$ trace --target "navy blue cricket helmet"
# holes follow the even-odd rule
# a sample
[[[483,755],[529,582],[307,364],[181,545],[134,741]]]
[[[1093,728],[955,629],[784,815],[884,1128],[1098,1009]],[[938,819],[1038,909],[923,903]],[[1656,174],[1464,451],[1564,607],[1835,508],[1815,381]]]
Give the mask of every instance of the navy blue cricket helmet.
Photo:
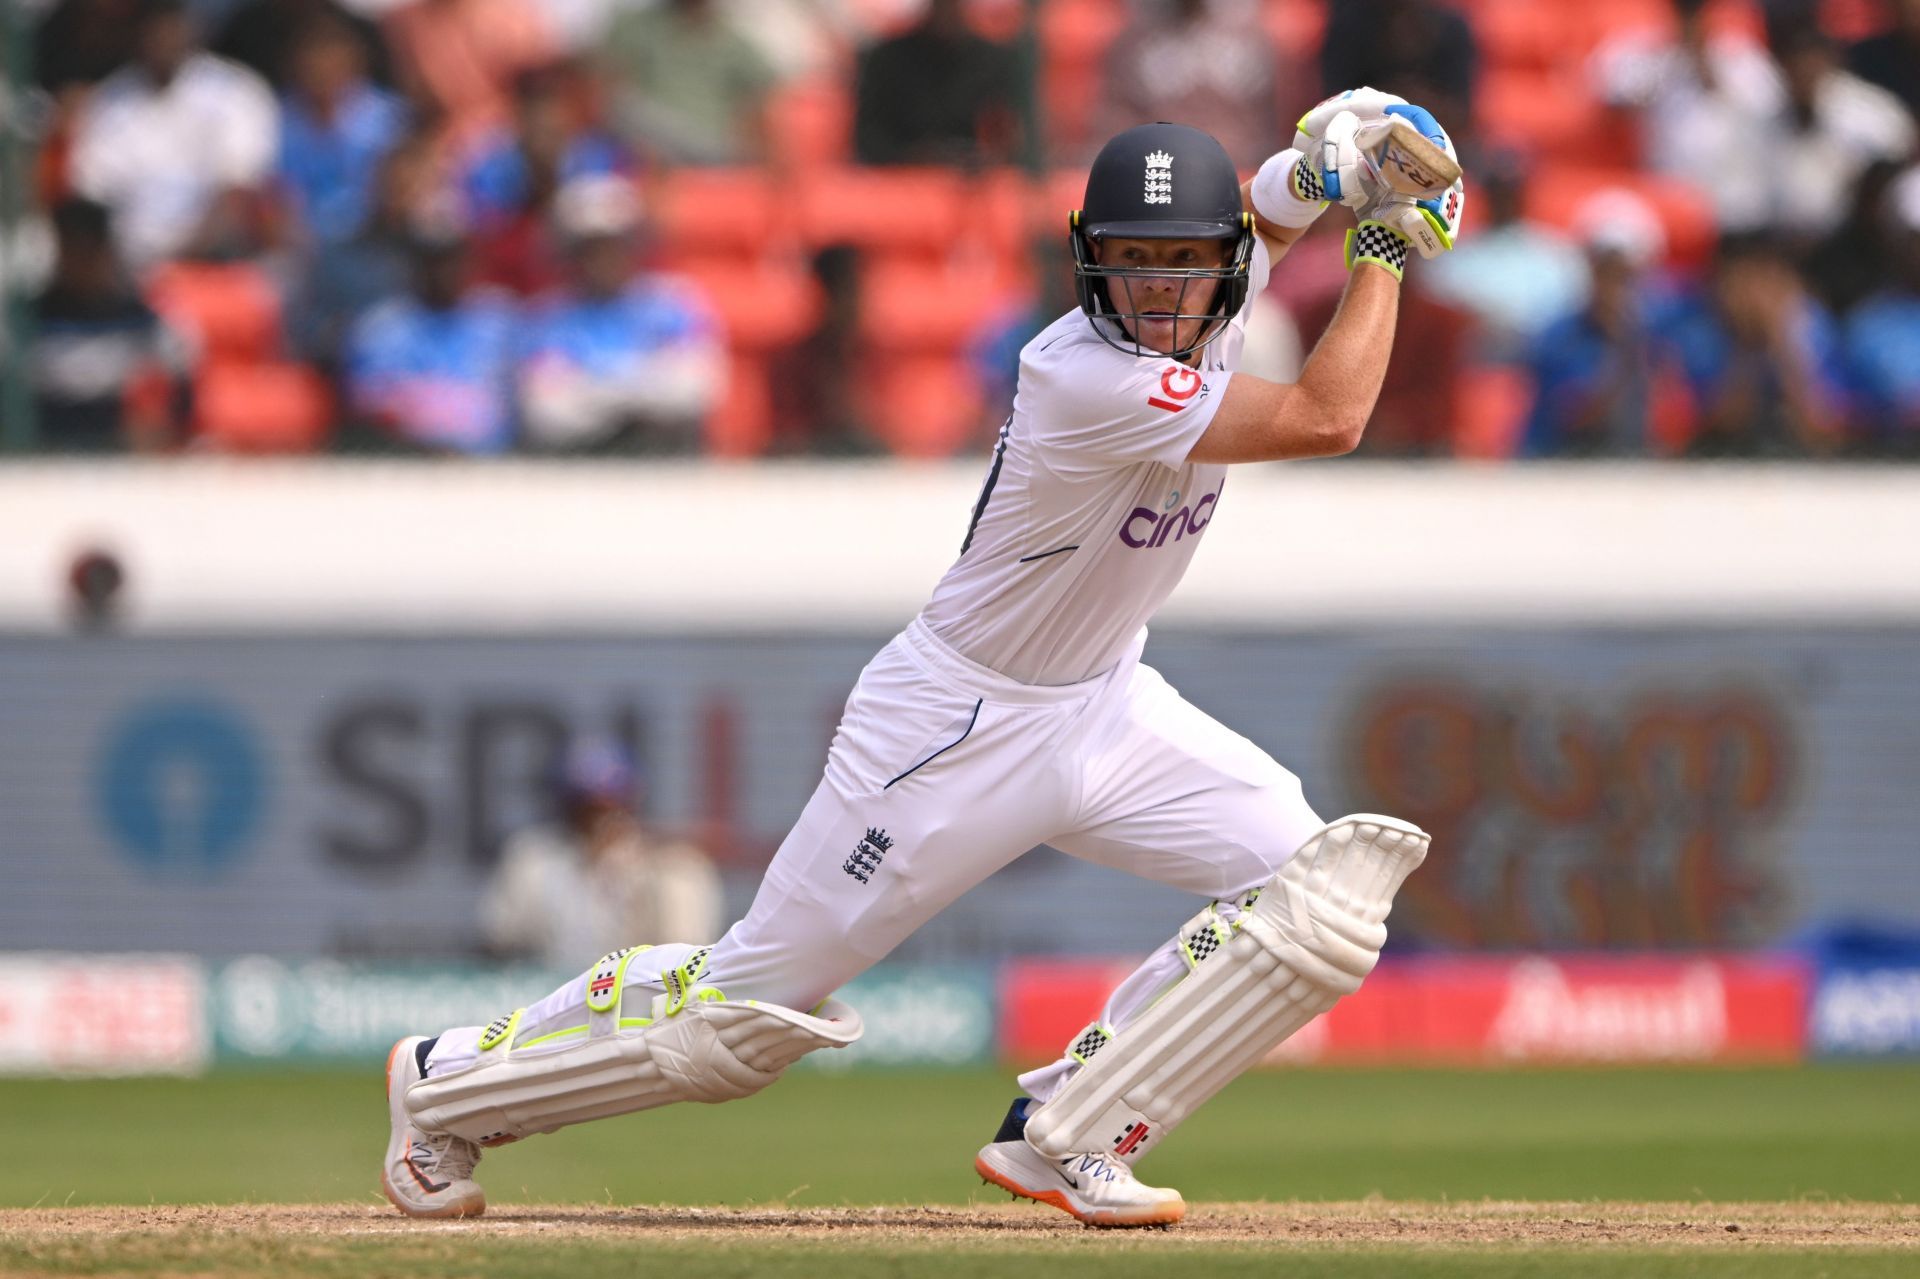
[[[1069,215],[1078,300],[1096,332],[1110,345],[1134,355],[1187,358],[1218,337],[1246,303],[1254,235],[1252,217],[1243,208],[1238,174],[1223,147],[1208,133],[1186,126],[1162,122],[1126,129],[1104,145],[1090,169],[1083,207]],[[1128,267],[1100,264],[1093,245],[1106,238],[1157,239],[1216,239],[1227,243],[1223,266],[1199,268]],[[1154,314],[1153,319],[1174,321],[1176,339],[1184,322],[1193,321],[1193,338],[1169,353],[1143,347],[1134,336],[1143,313],[1132,309],[1124,281],[1138,277],[1181,278],[1182,286],[1172,314]],[[1222,280],[1207,310],[1187,312],[1184,301],[1194,280]]]

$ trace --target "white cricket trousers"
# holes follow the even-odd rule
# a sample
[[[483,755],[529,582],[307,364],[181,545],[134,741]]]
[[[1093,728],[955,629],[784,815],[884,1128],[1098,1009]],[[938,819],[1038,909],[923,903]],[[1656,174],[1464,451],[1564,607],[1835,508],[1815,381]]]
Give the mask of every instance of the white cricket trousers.
[[[728,995],[806,1010],[871,966],[960,895],[1039,844],[1226,904],[1261,884],[1321,827],[1296,777],[1250,741],[1186,702],[1158,673],[1138,661],[1145,632],[1111,672],[1071,686],[1021,685],[959,655],[916,620],[868,664],[848,699],[821,782],[773,859],[748,913],[713,946],[703,981]],[[1186,970],[1174,938],[1116,990],[1101,1020],[1120,1030]],[[659,973],[683,963],[694,947],[672,944],[641,953],[627,968],[627,983],[659,987]],[[585,974],[526,1011],[524,1026],[565,1022],[584,1000]],[[471,1063],[480,1028],[447,1031],[429,1058],[434,1073]],[[1044,1101],[1073,1067],[1064,1059],[1021,1080]],[[1099,912],[1098,899],[1060,902],[1061,911]]]

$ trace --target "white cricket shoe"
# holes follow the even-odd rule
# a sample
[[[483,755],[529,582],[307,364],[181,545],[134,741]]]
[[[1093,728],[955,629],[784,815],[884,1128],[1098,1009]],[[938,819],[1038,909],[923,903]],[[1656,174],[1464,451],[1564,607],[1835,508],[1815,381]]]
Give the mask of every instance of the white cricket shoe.
[[[414,1036],[401,1039],[391,1050],[386,1068],[391,1133],[381,1174],[382,1189],[391,1203],[407,1216],[429,1218],[480,1216],[486,1208],[484,1191],[471,1177],[482,1150],[474,1143],[450,1134],[432,1134],[414,1125],[404,1102],[407,1089],[422,1078],[415,1051],[425,1038]]]
[[[1114,1227],[1170,1225],[1182,1219],[1186,1205],[1176,1190],[1148,1186],[1138,1181],[1124,1161],[1101,1154],[1074,1155],[1057,1161],[1036,1151],[1024,1138],[991,1142],[979,1151],[974,1168],[982,1178],[1014,1194],[1057,1207],[1089,1226]]]

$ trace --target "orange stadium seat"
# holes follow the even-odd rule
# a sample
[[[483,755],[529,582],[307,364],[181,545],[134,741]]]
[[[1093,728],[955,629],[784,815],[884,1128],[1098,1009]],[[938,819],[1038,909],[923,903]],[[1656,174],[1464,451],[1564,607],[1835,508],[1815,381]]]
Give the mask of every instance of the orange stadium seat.
[[[966,7],[966,16],[970,29],[982,37],[1006,43],[1018,38],[1025,20],[1028,7],[1027,0],[970,0]]]
[[[1671,32],[1674,28],[1674,16],[1670,0],[1588,0],[1577,15],[1585,20],[1567,23],[1568,38],[1578,39],[1581,46],[1589,52],[1608,40],[1636,32]]]
[[[214,362],[199,372],[195,388],[194,415],[197,441],[220,451],[247,453],[308,453],[324,445],[334,413],[332,398],[324,379],[308,365],[285,362]]]
[[[1518,68],[1541,69],[1551,68],[1569,56],[1569,36],[1577,36],[1581,24],[1569,21],[1563,6],[1540,3],[1536,0],[1476,0],[1470,11],[1471,22],[1487,68],[1512,69]]]
[[[814,246],[845,242],[870,251],[916,251],[931,254],[949,249],[962,230],[964,180],[956,170],[933,168],[879,168],[847,167],[809,171],[798,177],[793,195],[799,225],[806,241]]]
[[[1096,148],[1091,138],[1095,108],[1101,91],[1102,75],[1099,63],[1074,63],[1048,67],[1041,86],[1042,127],[1051,148],[1056,154],[1071,154],[1084,151],[1090,156]]]
[[[1568,38],[1580,40],[1585,49],[1590,50],[1609,38],[1637,31],[1672,33],[1677,25],[1671,0],[1584,0],[1576,12],[1586,20],[1567,23]],[[1764,16],[1759,5],[1752,0],[1712,0],[1707,11],[1707,19],[1711,30],[1724,35],[1740,35],[1764,44],[1765,36]]]
[[[1554,226],[1570,227],[1581,205],[1593,194],[1609,188],[1623,188],[1645,199],[1660,217],[1667,242],[1667,260],[1677,266],[1696,269],[1711,257],[1717,240],[1716,219],[1709,198],[1695,186],[1675,179],[1634,170],[1556,165],[1542,168],[1528,181],[1527,215]]]
[[[1042,207],[1040,216],[1044,227],[1048,218],[1061,233],[1067,232],[1069,214],[1083,205],[1088,174],[1085,168],[1055,170],[1044,179],[1044,187],[1039,196]]]
[[[906,457],[945,457],[964,447],[980,423],[979,388],[963,361],[951,355],[904,355],[877,362],[871,377],[871,407],[875,428],[893,451]]]
[[[997,310],[1023,291],[1018,278],[1003,270],[977,267],[966,263],[926,266],[903,262],[875,262],[864,271],[862,281],[862,323],[866,339],[881,350],[958,350],[977,334],[982,324]]]
[[[1052,229],[1056,224],[1043,207],[1036,185],[1025,173],[1017,170],[998,170],[982,176],[971,185],[966,195],[968,228],[978,234],[984,244],[1001,255],[1014,256],[1023,253],[1033,236]]]
[[[772,434],[771,390],[765,360],[736,352],[731,359],[727,387],[720,403],[706,424],[707,451],[713,456],[725,458],[753,457],[765,450]]]
[[[770,97],[768,115],[771,152],[778,161],[796,169],[840,165],[849,162],[854,108],[850,86],[837,77],[824,75],[799,78],[776,89]]]
[[[1054,0],[1041,8],[1036,29],[1041,50],[1041,103],[1046,133],[1055,147],[1073,150],[1085,142],[1102,86],[1103,62],[1108,46],[1126,25],[1129,16],[1127,6],[1119,0]]]
[[[1483,74],[1476,91],[1476,111],[1486,141],[1519,147],[1540,157],[1557,157],[1588,166],[1608,165],[1631,166],[1635,153],[1635,137],[1630,121],[1616,116],[1589,92],[1567,92],[1564,71],[1499,69]]]
[[[1848,42],[1857,41],[1887,29],[1889,14],[1882,0],[1824,0],[1819,6],[1819,15],[1822,26],[1837,39]]]
[[[1470,365],[1462,369],[1453,449],[1456,456],[1477,459],[1498,459],[1512,456],[1519,444],[1533,392],[1527,375],[1515,367],[1495,365]]]
[[[1739,35],[1764,46],[1767,38],[1765,13],[1759,0],[1718,0],[1708,9],[1708,17],[1713,29],[1722,35]]]
[[[195,344],[205,360],[257,360],[277,355],[281,345],[281,302],[273,283],[260,268],[247,264],[181,263],[164,264],[148,279],[148,304]]]
[[[759,169],[711,169],[687,168],[667,173],[651,191],[652,220],[660,238],[670,255],[707,255],[756,254],[787,227],[772,177]]]
[[[698,258],[675,264],[676,270],[699,283],[718,314],[734,351],[760,352],[788,344],[808,332],[817,319],[821,302],[817,283],[798,260],[778,256],[730,261]]]
[[[1266,0],[1262,12],[1262,22],[1267,33],[1285,52],[1311,66],[1317,55],[1323,37],[1326,20],[1326,0]]]
[[[1039,43],[1048,62],[1098,62],[1115,36],[1127,26],[1130,16],[1127,0],[1052,0],[1040,7],[1037,29]]]

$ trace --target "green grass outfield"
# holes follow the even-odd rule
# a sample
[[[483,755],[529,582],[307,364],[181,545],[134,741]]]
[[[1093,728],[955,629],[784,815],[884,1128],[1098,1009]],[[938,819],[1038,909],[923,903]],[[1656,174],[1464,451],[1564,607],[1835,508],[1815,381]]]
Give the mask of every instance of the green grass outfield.
[[[1253,1074],[1236,1082],[1141,1166],[1147,1178],[1179,1186],[1191,1201],[1527,1199],[1920,1201],[1920,1063],[1754,1070],[1648,1069],[1471,1072],[1295,1071]],[[488,1152],[480,1173],[491,1202],[840,1205],[968,1203],[982,1190],[970,1167],[974,1150],[992,1135],[1013,1092],[1006,1074],[986,1070],[944,1073],[794,1073],[763,1094],[723,1106],[682,1105],[584,1126]],[[0,1205],[371,1201],[387,1129],[380,1062],[360,1074],[230,1073],[194,1080],[0,1081]]]
[[[1291,1071],[1240,1080],[1141,1167],[1148,1180],[1179,1186],[1191,1203],[1522,1200],[1671,1202],[1920,1201],[1920,1063],[1784,1069],[1621,1069],[1506,1072]],[[970,1173],[971,1154],[992,1132],[1013,1090],[1001,1071],[794,1074],[762,1095],[720,1107],[680,1106],[570,1130],[487,1153],[479,1175],[500,1218],[533,1204],[696,1205],[730,1208],[1000,1204]],[[224,1073],[197,1080],[0,1081],[0,1207],[203,1204],[378,1204],[377,1169],[386,1129],[380,1062],[359,1073]],[[685,1240],[645,1228],[546,1240],[392,1221],[404,1228],[392,1234],[247,1238],[128,1235],[32,1242],[0,1236],[0,1274],[379,1273],[568,1274],[608,1272],[644,1255],[680,1274],[989,1274],[1045,1262],[1049,1273],[1160,1274],[1196,1250],[1225,1261],[1243,1249],[1227,1236],[1181,1246],[1179,1230],[1149,1238],[1079,1231],[974,1230],[965,1241],[900,1242],[845,1228],[783,1246],[777,1239]],[[1376,1240],[1341,1246],[1320,1240],[1286,1250],[1288,1274],[1661,1275],[1920,1275],[1920,1250],[1861,1247],[1774,1250],[1541,1248],[1495,1242],[1407,1248]]]

